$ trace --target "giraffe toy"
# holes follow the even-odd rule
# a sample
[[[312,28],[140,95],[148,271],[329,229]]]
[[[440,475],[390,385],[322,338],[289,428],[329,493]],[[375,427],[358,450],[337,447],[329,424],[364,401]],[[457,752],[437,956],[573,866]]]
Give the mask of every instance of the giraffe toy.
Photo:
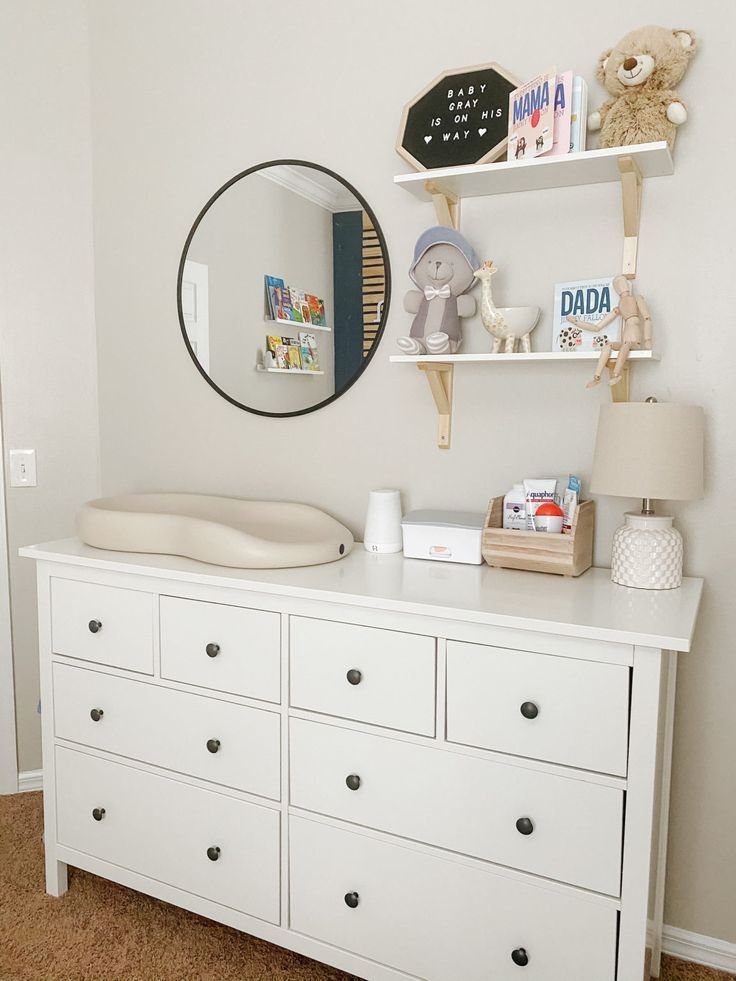
[[[492,260],[486,260],[479,269],[474,272],[474,276],[481,282],[481,318],[485,328],[492,335],[492,354],[500,353],[503,343],[503,353],[514,353],[518,339],[522,353],[531,353],[530,334],[538,322],[540,315],[540,308],[536,306],[506,307],[497,307],[493,300],[491,280],[497,269]]]

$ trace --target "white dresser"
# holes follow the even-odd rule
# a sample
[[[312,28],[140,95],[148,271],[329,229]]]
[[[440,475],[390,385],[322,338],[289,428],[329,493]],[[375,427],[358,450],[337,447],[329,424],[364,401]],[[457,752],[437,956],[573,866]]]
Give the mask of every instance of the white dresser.
[[[634,591],[611,584],[604,569],[576,579],[378,556],[357,549],[343,561],[322,567],[266,572],[221,569],[178,558],[104,552],[71,540],[22,550],[37,561],[42,685],[47,890],[58,897],[66,890],[69,863],[369,979],[419,978],[442,981],[641,981],[649,918],[656,969],[661,929],[676,652],[689,650],[703,582],[689,578],[678,591]]]

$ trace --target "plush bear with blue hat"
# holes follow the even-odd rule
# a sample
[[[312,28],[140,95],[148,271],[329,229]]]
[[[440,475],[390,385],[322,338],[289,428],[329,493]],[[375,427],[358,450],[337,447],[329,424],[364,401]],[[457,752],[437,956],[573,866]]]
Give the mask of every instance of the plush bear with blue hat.
[[[404,310],[415,315],[409,335],[398,338],[398,345],[403,353],[411,355],[456,353],[462,342],[461,319],[473,316],[476,311],[475,299],[467,294],[477,282],[473,274],[480,264],[474,249],[458,231],[449,227],[435,226],[422,233],[415,246],[413,262],[408,275],[419,289],[409,291],[404,298]]]

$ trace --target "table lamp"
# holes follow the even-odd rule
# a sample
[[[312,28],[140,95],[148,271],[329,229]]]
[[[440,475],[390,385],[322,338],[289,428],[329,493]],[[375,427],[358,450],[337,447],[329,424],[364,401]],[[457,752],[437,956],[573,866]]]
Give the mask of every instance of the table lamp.
[[[647,589],[667,589],[681,586],[683,548],[681,535],[672,525],[672,516],[655,514],[654,500],[693,500],[703,497],[703,410],[699,406],[659,402],[652,398],[644,402],[616,402],[601,405],[590,488],[593,493],[643,499],[641,512],[626,512],[625,524],[616,531],[613,540],[611,563],[611,580],[622,585]]]

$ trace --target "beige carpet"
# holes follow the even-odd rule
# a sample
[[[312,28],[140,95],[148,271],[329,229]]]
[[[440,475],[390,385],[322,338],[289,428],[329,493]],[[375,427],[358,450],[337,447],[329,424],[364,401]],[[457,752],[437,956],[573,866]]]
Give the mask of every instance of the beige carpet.
[[[42,826],[41,794],[37,793],[0,798],[0,981],[235,981],[346,981],[347,975],[254,938],[78,870],[70,870],[70,890],[61,900],[46,896],[43,885]],[[721,981],[732,976],[667,959],[661,981]]]

